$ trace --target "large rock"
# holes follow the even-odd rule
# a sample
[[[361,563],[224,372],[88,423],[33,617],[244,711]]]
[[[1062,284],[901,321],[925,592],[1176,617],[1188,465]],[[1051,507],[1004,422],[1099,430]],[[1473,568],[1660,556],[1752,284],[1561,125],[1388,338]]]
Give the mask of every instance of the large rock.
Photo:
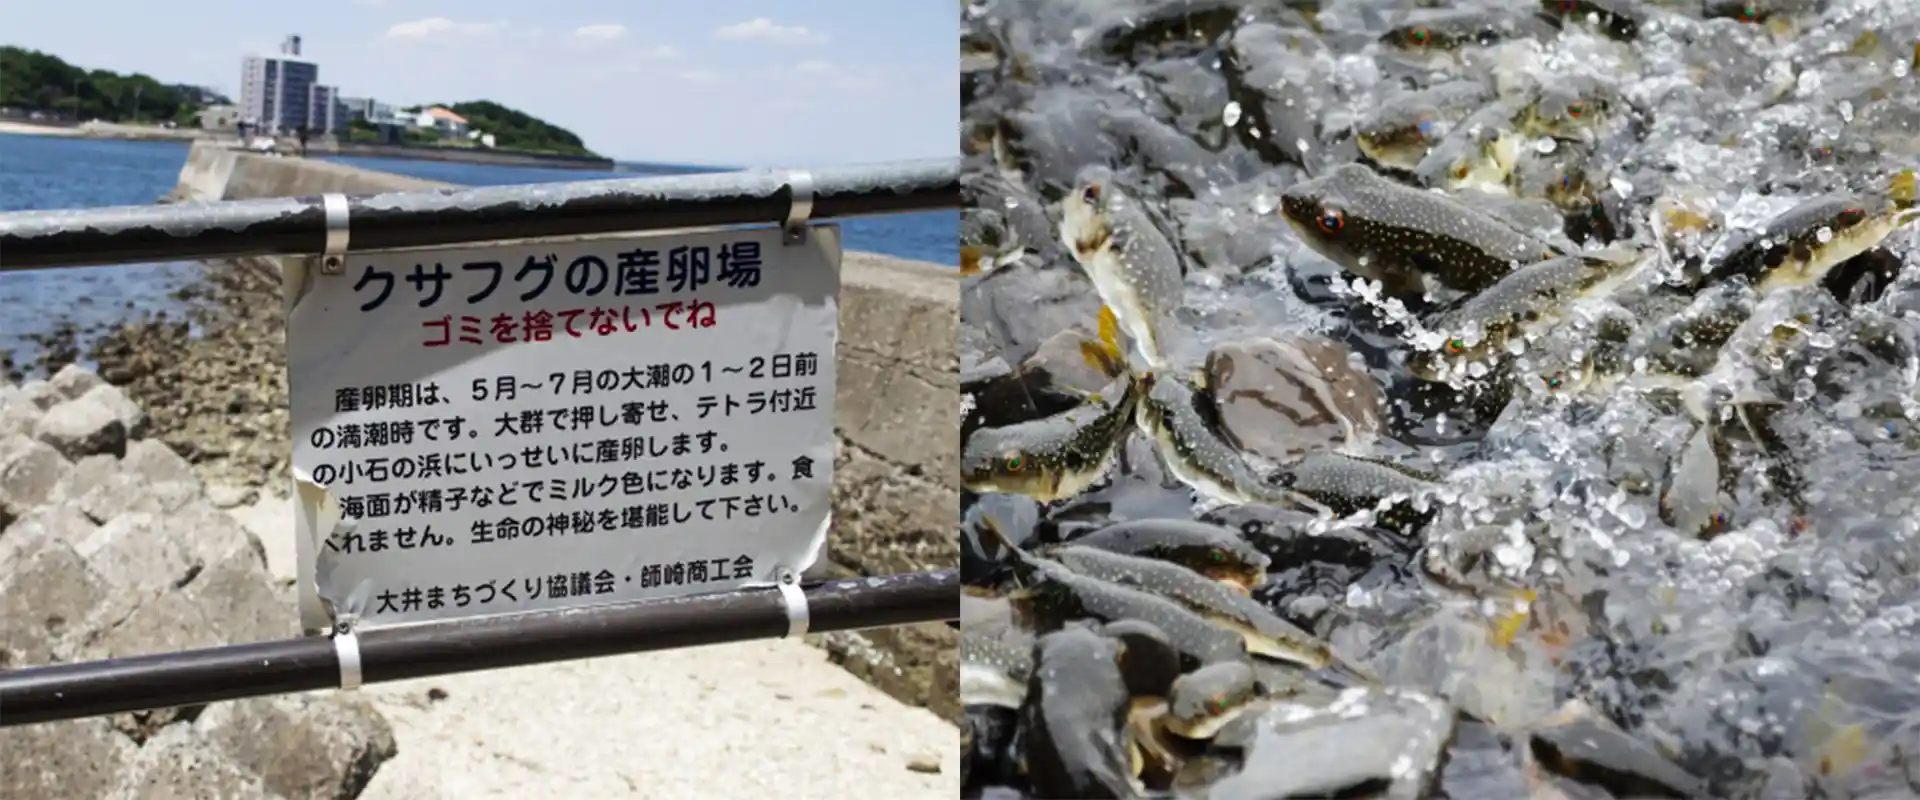
[[[72,547],[61,541],[43,541],[36,550],[9,563],[0,575],[0,668],[39,666],[68,658],[76,644],[93,631],[116,622],[132,611],[135,601],[92,570]]]
[[[72,468],[72,464],[56,450],[40,441],[17,435],[0,442],[0,522],[9,523],[50,499],[61,481]]]
[[[235,763],[214,743],[199,735],[192,726],[179,725],[158,733],[135,753],[116,790],[111,796],[117,798],[257,798],[261,800],[284,800],[284,796],[267,791],[261,778]],[[62,795],[78,799],[84,795]]]
[[[69,458],[76,459],[95,454],[110,454],[117,458],[124,454],[128,438],[127,426],[120,417],[120,410],[113,407],[104,396],[91,393],[59,403],[51,408],[38,420],[34,436]]]
[[[40,406],[20,388],[9,384],[0,384],[0,437],[9,437],[15,435],[24,435],[31,436],[44,409]]]
[[[42,411],[49,410],[55,405],[66,399],[50,382],[42,380],[33,380],[22,384],[19,388],[20,395],[32,405]]]
[[[103,719],[88,719],[0,729],[0,796],[12,800],[37,800],[41,799],[86,800],[111,796],[120,783],[124,765],[138,753],[138,747]],[[191,793],[176,796],[191,797]]]
[[[105,381],[93,373],[78,365],[70,363],[59,370],[48,382],[57,393],[68,400],[78,398],[94,388],[107,385]]]
[[[243,700],[211,706],[194,724],[194,728],[235,763],[264,779],[265,790],[282,797],[349,800],[360,795],[379,767],[398,752],[390,725],[369,703],[354,694],[323,697],[294,695]]]

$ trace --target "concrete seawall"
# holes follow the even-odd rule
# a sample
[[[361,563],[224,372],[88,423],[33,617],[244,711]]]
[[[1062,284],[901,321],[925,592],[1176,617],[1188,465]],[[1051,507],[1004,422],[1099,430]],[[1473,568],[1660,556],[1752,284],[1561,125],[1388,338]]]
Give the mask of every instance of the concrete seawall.
[[[849,250],[843,257],[836,427],[839,446],[835,492],[835,528],[830,541],[830,561],[819,572],[836,575],[877,574],[956,567],[959,559],[953,519],[958,503],[958,363],[956,354],[958,273],[948,267]],[[237,152],[211,143],[195,143],[170,199],[186,201],[310,196],[331,192],[354,194],[448,188],[448,184],[317,161]],[[927,707],[950,720],[957,717],[957,638],[944,624],[812,637],[850,671],[902,701]]]

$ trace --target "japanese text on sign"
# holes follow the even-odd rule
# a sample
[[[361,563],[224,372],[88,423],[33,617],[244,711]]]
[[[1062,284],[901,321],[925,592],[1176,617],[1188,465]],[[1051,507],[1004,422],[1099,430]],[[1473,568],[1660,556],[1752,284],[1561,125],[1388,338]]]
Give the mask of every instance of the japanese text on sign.
[[[364,624],[379,625],[713,591],[773,581],[779,569],[805,569],[822,545],[830,505],[839,249],[838,229],[823,225],[803,245],[783,246],[779,230],[735,231],[481,249],[349,255],[345,275],[315,277],[290,312],[289,343],[296,474],[323,490],[346,524],[324,530],[301,514],[302,619],[310,629],[330,625],[318,598],[338,599],[360,588]]]

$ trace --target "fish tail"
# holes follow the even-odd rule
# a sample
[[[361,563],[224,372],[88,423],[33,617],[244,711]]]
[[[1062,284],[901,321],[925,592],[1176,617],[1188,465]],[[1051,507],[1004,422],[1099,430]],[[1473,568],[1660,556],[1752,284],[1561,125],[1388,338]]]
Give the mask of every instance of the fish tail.
[[[1897,207],[1903,211],[1910,211],[1914,209],[1920,194],[1916,189],[1916,174],[1914,169],[1909,168],[1897,172],[1889,179],[1888,194]]]
[[[1110,363],[1116,366],[1107,374],[1118,375],[1121,366],[1125,364],[1124,352],[1119,343],[1118,324],[1117,317],[1110,306],[1103,304],[1098,315],[1097,331],[1100,342]]]

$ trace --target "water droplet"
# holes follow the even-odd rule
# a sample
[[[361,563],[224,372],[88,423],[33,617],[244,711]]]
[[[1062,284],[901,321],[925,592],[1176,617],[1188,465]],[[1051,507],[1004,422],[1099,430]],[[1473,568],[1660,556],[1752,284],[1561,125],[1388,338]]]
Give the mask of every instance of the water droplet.
[[[1004,207],[1010,210],[1017,209],[1020,204],[1016,198],[1009,196],[1003,200]]]
[[[1240,104],[1236,101],[1231,101],[1224,107],[1222,118],[1224,125],[1230,128],[1236,126],[1241,118],[1242,112]]]
[[[1822,243],[1828,243],[1833,239],[1834,235],[1831,227],[1823,226],[1816,231],[1816,239]]]
[[[1557,141],[1551,137],[1543,137],[1535,143],[1534,149],[1541,154],[1549,154],[1554,152],[1557,148]]]
[[[1256,214],[1263,215],[1271,213],[1278,207],[1278,200],[1273,196],[1264,192],[1254,195],[1252,207]]]

